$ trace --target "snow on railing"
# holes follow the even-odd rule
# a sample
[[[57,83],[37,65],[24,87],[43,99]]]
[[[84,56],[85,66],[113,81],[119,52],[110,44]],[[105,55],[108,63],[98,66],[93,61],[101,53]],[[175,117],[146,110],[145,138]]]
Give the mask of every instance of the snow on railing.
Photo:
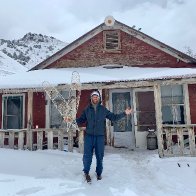
[[[195,142],[196,132],[196,124],[191,124],[189,125],[163,125],[162,133],[161,136],[162,140],[161,142],[162,146],[161,147],[163,154],[163,156],[167,157],[178,156],[196,156],[196,146]]]

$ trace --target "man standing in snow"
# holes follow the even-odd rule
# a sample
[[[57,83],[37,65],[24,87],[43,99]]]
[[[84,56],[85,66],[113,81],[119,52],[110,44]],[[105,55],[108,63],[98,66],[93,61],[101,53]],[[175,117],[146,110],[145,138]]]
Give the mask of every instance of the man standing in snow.
[[[102,105],[101,104],[101,97],[99,92],[94,90],[91,94],[90,103],[83,112],[80,117],[76,119],[77,124],[79,124],[86,123],[86,127],[84,139],[84,146],[83,163],[84,169],[83,169],[86,181],[91,183],[91,178],[89,174],[90,169],[92,161],[93,154],[93,150],[95,150],[96,162],[97,160],[96,168],[97,180],[101,180],[102,178],[103,163],[105,139],[104,135],[105,125],[105,120],[106,118],[112,121],[116,121],[132,113],[132,109],[128,108],[122,113],[118,114],[115,114],[111,112]]]

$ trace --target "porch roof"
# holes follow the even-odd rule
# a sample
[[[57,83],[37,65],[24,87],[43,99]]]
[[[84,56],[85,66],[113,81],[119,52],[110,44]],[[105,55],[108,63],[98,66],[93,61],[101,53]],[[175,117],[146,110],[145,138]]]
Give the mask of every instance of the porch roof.
[[[119,65],[103,65],[98,67],[78,68],[68,68],[48,69],[36,70],[27,72],[23,72],[8,76],[4,77],[0,77],[0,89],[5,89],[28,88],[42,88],[42,82],[46,81],[50,82],[54,86],[66,84],[70,84],[71,80],[72,72],[77,71],[80,75],[81,84],[100,83],[120,82],[137,81],[141,81],[160,80],[169,79],[192,78],[196,78],[196,68],[147,68],[131,67]]]

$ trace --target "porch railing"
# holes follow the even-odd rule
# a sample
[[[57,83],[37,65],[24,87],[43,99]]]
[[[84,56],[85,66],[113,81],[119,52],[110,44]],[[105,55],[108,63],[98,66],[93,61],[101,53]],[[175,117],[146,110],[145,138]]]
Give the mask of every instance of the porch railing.
[[[0,129],[0,148],[24,149],[33,150],[51,149],[55,149],[64,150],[64,145],[67,144],[68,146],[68,151],[72,151],[75,139],[76,140],[78,140],[79,149],[82,153],[83,143],[83,136],[82,131],[78,131],[78,136],[75,131],[70,130],[68,133],[64,128],[55,129],[47,129],[37,128],[35,129],[10,129],[8,130]]]
[[[196,156],[196,146],[195,142],[196,136],[196,124],[193,124],[189,125],[163,125],[162,134],[161,133],[162,142],[162,146],[161,147],[163,152],[163,156],[167,157],[174,156]]]

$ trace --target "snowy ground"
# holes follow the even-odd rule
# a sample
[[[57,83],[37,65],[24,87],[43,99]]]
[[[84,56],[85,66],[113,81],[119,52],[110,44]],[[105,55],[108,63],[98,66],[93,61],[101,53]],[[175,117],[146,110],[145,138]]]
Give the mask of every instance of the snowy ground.
[[[76,152],[72,153],[57,151],[59,150],[33,151],[25,151],[5,149],[0,149],[0,196],[65,196],[69,195],[80,196],[143,196],[196,196],[196,158],[168,158],[160,159],[157,154],[157,151],[131,151],[124,149],[115,149],[107,147],[104,159],[104,167],[103,178],[101,181],[97,181],[94,173],[95,169],[95,156],[92,165],[91,174],[93,181],[91,185],[85,183],[83,179],[82,171],[82,155]]]

